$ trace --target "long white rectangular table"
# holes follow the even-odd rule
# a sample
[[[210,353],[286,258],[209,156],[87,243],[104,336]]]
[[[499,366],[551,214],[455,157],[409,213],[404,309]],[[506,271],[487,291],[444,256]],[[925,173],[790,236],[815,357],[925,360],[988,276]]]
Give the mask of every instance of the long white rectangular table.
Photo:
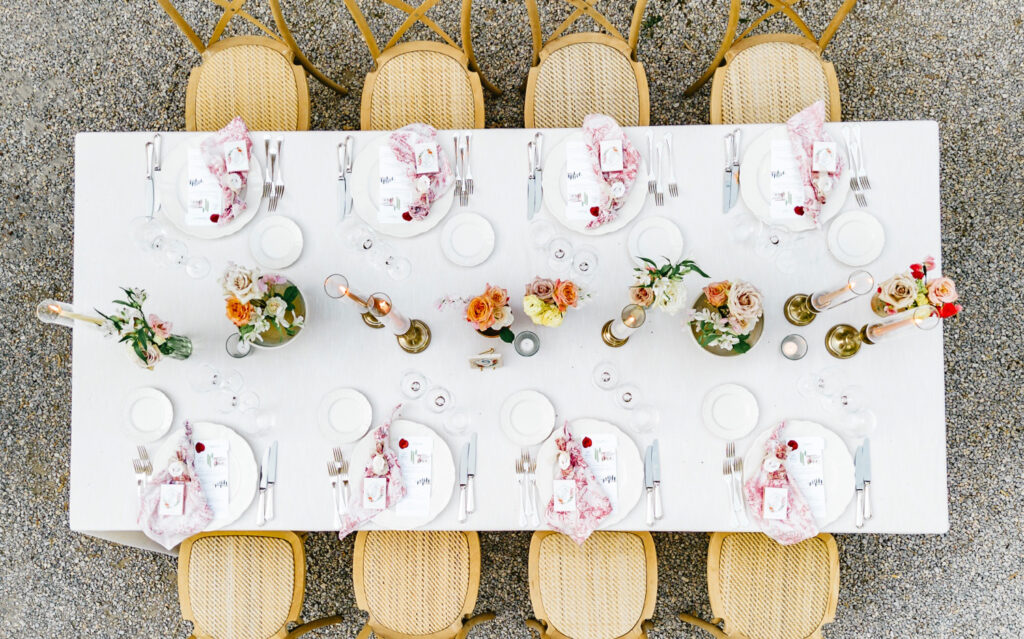
[[[457,523],[457,486],[446,509],[426,529],[517,530],[519,495],[512,468],[519,451],[499,430],[499,410],[504,397],[525,387],[540,390],[554,402],[559,420],[593,416],[624,426],[627,414],[591,382],[592,369],[604,359],[616,364],[624,381],[640,386],[641,402],[657,406],[662,420],[654,432],[633,438],[642,450],[656,436],[661,441],[665,514],[653,530],[704,531],[735,529],[720,471],[724,443],[705,430],[700,415],[701,398],[717,383],[736,382],[752,390],[760,405],[759,427],[737,446],[744,453],[754,435],[785,418],[806,418],[837,427],[837,416],[797,393],[798,377],[834,365],[869,392],[880,425],[872,437],[874,519],[855,529],[853,502],[829,532],[942,533],[948,530],[942,328],[866,347],[853,360],[835,361],[824,351],[824,333],[835,323],[863,324],[873,318],[865,298],[823,314],[811,325],[799,329],[786,323],[781,308],[788,295],[843,283],[851,270],[829,255],[789,276],[730,239],[720,201],[725,126],[657,127],[674,136],[681,193],[660,209],[649,199],[640,216],[667,215],[683,230],[686,253],[715,279],[740,278],[754,282],[766,295],[765,333],[757,347],[740,358],[718,358],[700,351],[684,328],[684,317],[654,313],[624,348],[610,349],[600,339],[600,327],[622,309],[633,272],[625,243],[630,229],[590,238],[564,231],[576,247],[591,246],[599,256],[597,295],[586,307],[570,312],[561,328],[533,328],[518,302],[525,282],[550,273],[545,256],[527,241],[525,147],[532,130],[483,130],[474,132],[474,175],[477,187],[468,209],[485,215],[496,229],[496,251],[476,268],[458,268],[441,256],[439,227],[417,238],[388,240],[414,265],[409,279],[395,282],[343,245],[336,195],[336,145],[348,132],[285,132],[282,163],[287,187],[279,212],[294,218],[305,234],[301,259],[283,272],[303,289],[309,307],[307,327],[288,348],[231,361],[222,344],[231,331],[216,278],[228,260],[255,265],[248,248],[248,229],[215,242],[185,238],[192,253],[208,256],[214,274],[197,282],[178,270],[160,267],[131,243],[127,222],[143,212],[143,133],[82,133],[76,137],[74,301],[79,308],[108,310],[122,285],[148,289],[147,312],[157,313],[195,341],[195,354],[188,362],[162,361],[152,373],[134,366],[119,346],[85,325],[74,328],[70,521],[72,530],[152,548],[137,530],[135,488],[130,462],[135,447],[121,426],[126,393],[142,385],[159,387],[173,399],[176,430],[185,418],[242,426],[239,414],[218,414],[212,395],[193,392],[185,376],[190,364],[203,361],[243,372],[246,387],[280,415],[276,429],[257,437],[247,436],[258,458],[273,439],[281,441],[275,529],[328,530],[332,527],[331,490],[323,467],[330,451],[315,422],[319,400],[333,388],[352,386],[371,398],[376,426],[400,400],[399,380],[403,371],[415,369],[451,391],[457,405],[471,410],[479,437],[478,510],[463,524]],[[935,122],[863,122],[863,143],[874,189],[868,193],[869,207],[886,228],[886,246],[880,258],[868,267],[879,281],[940,248],[939,141]],[[428,322],[434,339],[427,351],[412,356],[401,351],[389,333],[367,329],[352,307],[326,297],[321,288],[325,275],[347,274],[355,291],[387,291],[398,310]],[[539,354],[528,359],[517,356],[509,345],[474,334],[458,310],[437,310],[439,297],[472,295],[489,282],[511,290],[516,330],[535,329],[542,342]],[[407,402],[402,415],[436,428],[457,454],[465,438],[445,435],[439,417],[419,401]],[[795,363],[780,357],[779,340],[791,332],[803,334],[811,347],[806,358]],[[471,371],[466,357],[492,347],[505,354],[506,366],[494,371]],[[645,529],[643,500],[615,529]],[[164,133],[165,153],[199,134]],[[253,529],[256,524],[255,501],[231,529]],[[692,301],[705,281],[692,274],[686,280]],[[357,151],[381,133],[355,132]],[[743,139],[747,145],[767,126],[745,126]],[[548,131],[548,150],[567,131]],[[847,437],[851,452],[859,442]],[[643,132],[629,131],[639,143]]]

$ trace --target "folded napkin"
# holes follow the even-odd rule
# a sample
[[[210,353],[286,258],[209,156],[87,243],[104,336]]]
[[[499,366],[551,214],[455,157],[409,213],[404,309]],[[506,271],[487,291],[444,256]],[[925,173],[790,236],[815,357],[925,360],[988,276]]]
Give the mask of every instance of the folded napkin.
[[[429,514],[432,480],[432,452],[434,437],[428,436],[412,436],[400,439],[398,443],[398,462],[401,469],[402,478],[407,490],[406,496],[395,507],[395,513],[400,516],[418,517]]]
[[[788,440],[789,445],[796,444],[796,448],[790,451],[785,463],[787,471],[792,481],[796,484],[809,507],[816,521],[823,521],[827,513],[827,505],[823,463],[825,442],[823,437],[795,437]]]
[[[137,521],[146,535],[167,549],[171,549],[187,538],[204,530],[215,516],[205,497],[194,463],[194,453],[191,424],[185,421],[184,431],[175,454],[164,469],[157,473],[144,487]]]
[[[784,545],[794,544],[818,534],[818,530],[811,510],[800,489],[787,472],[786,460],[793,449],[779,438],[786,422],[782,422],[771,431],[764,445],[764,456],[756,474],[744,484],[745,499],[753,520],[765,534]]]
[[[196,475],[203,489],[203,493],[216,518],[227,513],[230,506],[229,497],[230,493],[229,476],[229,442],[225,440],[202,440],[196,442],[194,464]]]
[[[222,210],[209,215],[210,222],[223,223],[247,210],[244,195],[250,163],[250,156],[252,144],[247,126],[241,117],[236,116],[225,127],[203,140],[200,145],[200,150],[207,169],[219,183],[222,195]],[[203,176],[193,176],[190,169],[190,187],[195,179]]]
[[[585,460],[597,479],[603,491],[611,503],[613,512],[618,508],[617,463],[617,455],[618,437],[614,433],[592,434],[582,439],[582,453]]]
[[[593,218],[585,228],[596,228],[615,219],[619,208],[623,205],[638,173],[640,161],[640,154],[613,118],[607,115],[591,114],[585,117],[582,127],[583,141],[591,162],[591,172],[596,178],[599,188],[598,202],[592,204],[588,212]],[[604,143],[605,158],[602,157],[602,143]],[[602,168],[602,158],[606,166]]]
[[[566,421],[561,436],[555,440],[559,452],[554,471],[552,495],[545,509],[545,520],[550,527],[568,536],[581,545],[613,510],[612,503],[586,460],[580,443],[574,439]],[[564,492],[561,486],[568,486],[569,492]],[[567,483],[559,485],[560,480]],[[567,510],[561,506],[568,506]]]
[[[815,170],[815,143],[825,143],[822,148],[836,144],[824,130],[825,112],[824,102],[819,100],[787,120],[786,126],[789,138],[804,187],[803,204],[793,206],[795,215],[809,215],[815,226],[820,226],[819,213],[827,195],[841,175],[843,168],[842,158],[833,148],[831,153],[827,154],[830,159],[828,165],[830,170]]]
[[[428,124],[414,123],[406,126],[392,133],[388,139],[388,145],[394,157],[404,168],[404,175],[389,175],[384,172],[384,163],[380,165],[383,188],[385,176],[395,178],[396,182],[404,179],[411,196],[407,204],[400,204],[400,216],[402,220],[408,221],[425,219],[430,212],[430,204],[449,188],[453,181],[452,169],[447,157],[442,153],[437,140],[437,130]],[[434,153],[435,157],[431,158],[430,153]],[[380,198],[384,200],[383,191]]]
[[[385,509],[396,505],[406,496],[407,492],[397,454],[391,446],[390,437],[391,422],[397,417],[401,404],[394,408],[391,418],[374,431],[375,450],[368,460],[360,478],[355,483],[347,513],[343,516],[339,533],[339,540],[352,532],[361,524],[372,519]]]

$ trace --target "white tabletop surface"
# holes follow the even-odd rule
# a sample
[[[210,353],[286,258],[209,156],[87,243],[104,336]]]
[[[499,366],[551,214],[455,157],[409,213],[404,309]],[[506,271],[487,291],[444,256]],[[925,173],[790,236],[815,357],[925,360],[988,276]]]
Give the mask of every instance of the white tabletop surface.
[[[842,283],[850,271],[826,252],[819,262],[788,276],[730,240],[721,206],[722,126],[659,127],[674,137],[681,194],[659,209],[649,200],[640,216],[665,215],[680,225],[687,254],[715,279],[742,278],[759,285],[766,298],[765,333],[757,347],[740,358],[718,358],[700,351],[683,327],[683,317],[651,312],[644,326],[624,348],[610,349],[600,339],[601,326],[624,306],[633,268],[625,245],[631,226],[599,238],[564,232],[576,247],[592,246],[600,257],[596,297],[584,308],[571,311],[560,328],[532,327],[519,302],[523,285],[535,275],[552,275],[543,253],[529,245],[526,214],[525,145],[532,131],[487,129],[473,134],[475,192],[467,209],[486,216],[496,229],[496,251],[481,266],[466,269],[447,262],[439,249],[440,227],[418,238],[389,240],[413,264],[410,278],[396,282],[343,245],[336,195],[336,145],[348,132],[284,133],[282,161],[287,189],[278,211],[293,218],[304,231],[305,247],[298,262],[283,272],[303,289],[309,309],[307,327],[288,348],[231,361],[222,346],[232,328],[225,317],[217,276],[228,260],[255,265],[248,248],[248,229],[215,242],[185,238],[192,253],[209,257],[214,273],[197,282],[180,270],[159,267],[130,241],[128,221],[143,212],[144,133],[82,133],[76,139],[74,301],[78,308],[109,310],[120,285],[144,287],[150,294],[145,309],[173,322],[175,332],[193,337],[196,352],[188,362],[165,360],[152,373],[134,366],[121,348],[83,324],[74,331],[70,526],[75,530],[135,543],[137,508],[130,461],[135,447],[121,426],[124,398],[138,386],[156,386],[173,400],[176,430],[185,418],[218,422],[239,428],[259,457],[272,440],[280,441],[276,529],[325,530],[332,528],[331,491],[324,468],[330,449],[315,423],[319,399],[335,388],[353,386],[370,397],[376,426],[400,400],[399,378],[413,368],[451,391],[457,406],[470,409],[479,438],[478,509],[464,524],[457,523],[457,486],[445,511],[427,529],[517,530],[519,497],[512,467],[519,450],[500,433],[499,410],[504,397],[525,387],[540,390],[554,402],[559,421],[592,416],[625,426],[627,413],[590,382],[594,366],[605,359],[615,363],[623,381],[641,388],[641,402],[657,405],[662,421],[653,433],[632,437],[642,449],[656,436],[661,442],[665,515],[653,530],[690,531],[735,530],[720,469],[724,445],[703,427],[699,408],[706,391],[723,382],[741,383],[752,391],[760,404],[759,426],[737,445],[742,454],[756,434],[785,418],[806,418],[837,427],[839,419],[820,404],[797,393],[798,377],[834,365],[869,392],[879,425],[872,437],[874,517],[861,530],[854,527],[854,503],[827,530],[834,532],[939,533],[948,531],[942,331],[918,332],[865,348],[852,360],[836,361],[824,351],[824,333],[837,322],[859,326],[873,318],[865,298],[824,314],[806,328],[792,327],[781,315],[787,296]],[[940,257],[938,128],[935,122],[863,122],[863,142],[872,182],[868,205],[886,229],[886,246],[880,258],[867,267],[878,282],[928,254]],[[540,352],[530,360],[517,356],[510,345],[476,335],[455,309],[439,311],[436,302],[443,295],[470,296],[489,282],[511,290],[516,330],[536,330],[542,342]],[[353,307],[325,297],[321,287],[326,274],[346,273],[355,291],[387,291],[398,310],[429,323],[434,341],[423,354],[405,354],[388,332],[367,329]],[[244,432],[241,415],[217,413],[213,395],[193,392],[186,378],[188,367],[198,362],[237,368],[267,408],[278,411],[279,424],[258,438]],[[457,455],[466,438],[443,434],[441,420],[419,400],[407,403],[402,415],[437,428]],[[810,347],[807,357],[794,363],[779,355],[779,340],[791,332],[805,335]],[[496,371],[471,371],[466,358],[493,346],[505,355],[506,366]],[[643,499],[615,528],[645,529]],[[255,528],[255,501],[231,529]],[[202,134],[164,133],[165,150]],[[692,301],[705,281],[692,274],[686,280]],[[766,126],[744,126],[745,147]],[[380,133],[355,133],[357,150]],[[566,132],[549,131],[547,150]],[[851,453],[860,441],[846,437]],[[852,195],[843,210],[856,207]]]

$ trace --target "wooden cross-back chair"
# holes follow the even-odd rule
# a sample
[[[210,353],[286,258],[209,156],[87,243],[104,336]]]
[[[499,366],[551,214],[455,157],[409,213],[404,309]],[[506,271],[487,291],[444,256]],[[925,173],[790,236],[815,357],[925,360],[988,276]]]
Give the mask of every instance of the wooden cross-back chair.
[[[840,95],[834,65],[822,59],[822,53],[857,0],[844,0],[819,38],[792,7],[801,0],[765,0],[769,6],[768,10],[737,34],[742,0],[731,0],[730,11],[724,37],[714,59],[705,73],[685,93],[692,96],[712,75],[710,120],[712,124],[782,122],[818,100],[825,100],[827,117],[833,122],[841,119]],[[785,15],[802,34],[770,34],[751,36],[752,31],[769,18],[778,14]]]
[[[461,47],[427,14],[440,0],[425,0],[416,8],[403,0],[380,0],[386,4],[404,12],[408,15],[382,49],[379,45],[365,17],[355,0],[345,0],[345,5],[363,36],[374,62],[374,68],[366,75],[361,102],[361,129],[392,130],[416,122],[426,123],[440,129],[484,128],[485,118],[482,85],[497,96],[502,92],[483,77],[473,52],[470,31],[472,0],[463,0],[460,19]],[[440,36],[443,42],[423,40],[398,43],[416,23],[421,23]]]
[[[304,68],[327,86],[342,93],[347,91],[323,75],[300,51],[284,21],[277,0],[271,1],[280,36],[243,8],[246,0],[210,0],[224,10],[208,42],[204,42],[169,0],[158,0],[161,6],[202,56],[202,63],[191,71],[186,93],[186,130],[205,131],[220,129],[236,116],[242,116],[249,128],[255,130],[308,130],[310,118],[309,90]],[[266,35],[222,38],[228,25],[236,15],[250,22]]]
[[[580,127],[585,116],[591,113],[602,113],[613,117],[621,126],[643,126],[649,123],[650,99],[646,74],[643,66],[637,59],[637,48],[642,18],[647,0],[636,0],[627,40],[608,19],[594,8],[598,0],[566,0],[575,10],[544,40],[537,0],[526,0],[533,38],[533,58],[526,85],[525,127]],[[565,34],[583,16],[590,17],[604,32],[594,32]]]

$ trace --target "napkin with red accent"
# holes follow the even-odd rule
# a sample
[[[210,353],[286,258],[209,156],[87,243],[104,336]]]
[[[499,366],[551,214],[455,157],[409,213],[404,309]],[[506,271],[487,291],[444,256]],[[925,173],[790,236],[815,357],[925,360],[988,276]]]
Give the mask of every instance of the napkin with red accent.
[[[440,197],[453,183],[453,174],[451,164],[438,143],[437,130],[428,124],[413,123],[389,134],[386,146],[381,147],[378,167],[380,183],[378,213],[382,222],[393,222],[421,220],[430,214],[430,204]]]
[[[193,193],[198,188],[208,188],[211,175],[215,186],[219,187],[221,196],[219,207],[215,210],[209,211],[209,202],[204,212],[208,213],[209,221],[216,224],[225,223],[246,210],[245,191],[250,164],[250,156],[252,144],[247,126],[241,117],[236,116],[223,128],[203,140],[200,145],[201,157],[209,176],[193,175],[194,170],[189,168],[190,198],[188,212],[192,213],[194,208]]]
[[[613,507],[600,482],[586,461],[581,445],[573,436],[566,421],[561,436],[555,440],[558,451],[552,483],[552,496],[545,508],[545,520],[550,527],[570,537],[581,546],[595,529],[611,514]]]
[[[589,163],[589,171],[596,177],[598,191],[596,202],[591,201],[587,212],[591,218],[585,228],[592,229],[612,221],[617,217],[618,211],[624,203],[637,176],[641,155],[613,117],[600,114],[590,114],[585,117],[582,127],[583,144]],[[567,168],[572,169],[569,165],[570,153],[567,147]]]
[[[828,194],[842,174],[843,163],[836,144],[824,130],[825,112],[824,102],[819,100],[793,116],[785,123],[792,150],[804,188],[803,202],[793,207],[793,213],[799,216],[808,215],[816,226],[820,226],[819,214]]]
[[[786,422],[782,422],[771,431],[764,445],[764,455],[757,471],[744,485],[745,500],[754,521],[765,534],[784,545],[791,545],[817,535],[818,531],[811,509],[797,484],[788,474],[785,462],[792,449],[789,444],[781,440],[781,434]]]
[[[390,442],[390,427],[402,406],[398,404],[387,422],[378,427],[373,433],[375,448],[361,474],[354,484],[347,513],[343,516],[339,533],[340,540],[352,532],[361,524],[372,519],[382,511],[392,507],[401,501],[407,495],[407,490],[397,455]]]

